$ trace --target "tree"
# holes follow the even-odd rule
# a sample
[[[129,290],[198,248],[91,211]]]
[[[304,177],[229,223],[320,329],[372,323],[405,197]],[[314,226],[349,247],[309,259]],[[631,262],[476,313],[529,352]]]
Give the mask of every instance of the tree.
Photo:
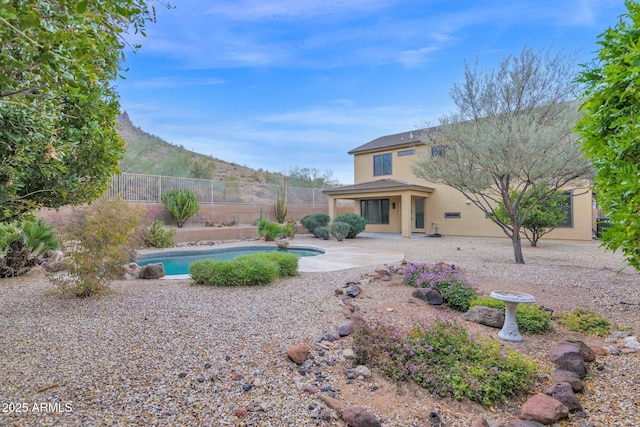
[[[640,271],[640,130],[638,123],[640,116],[640,104],[637,99],[640,86],[640,47],[638,40],[640,33],[640,3],[628,0],[624,3],[628,10],[614,28],[609,28],[599,36],[598,42],[601,46],[595,64],[584,66],[577,80],[585,85],[587,99],[581,107],[585,114],[574,129],[579,133],[585,155],[592,159],[596,172],[594,184],[599,202],[611,221],[611,226],[602,236],[603,246],[612,251],[621,249],[627,262],[636,269]]]
[[[118,96],[111,84],[121,69],[124,31],[144,32],[145,24],[154,16],[146,0],[107,0],[98,2],[33,0],[29,2],[19,1],[0,1],[0,132],[0,222],[12,221],[38,208],[82,204],[98,198],[107,188],[108,182],[124,152],[124,144],[115,131],[115,119],[119,111]]]
[[[292,187],[315,188],[324,188],[334,186],[338,183],[332,177],[332,171],[321,172],[318,168],[300,168],[296,167],[291,169],[288,175],[288,181]]]
[[[495,222],[512,241],[516,263],[524,264],[520,233],[522,225],[536,205],[548,199],[558,190],[566,186],[581,186],[590,175],[590,163],[583,157],[571,131],[578,118],[577,106],[572,102],[578,85],[573,80],[572,58],[559,54],[553,56],[547,51],[534,52],[531,48],[525,48],[516,56],[509,56],[501,61],[495,69],[482,72],[465,64],[465,76],[463,82],[452,85],[451,95],[457,107],[457,112],[444,117],[441,126],[429,129],[423,137],[426,143],[433,146],[432,155],[423,157],[412,166],[414,174],[429,181],[448,185],[456,189]],[[504,204],[510,221],[503,221],[494,213],[499,202]],[[529,202],[524,204],[525,194]]]
[[[540,202],[531,210],[522,224],[522,233],[527,239],[532,247],[536,247],[539,239],[553,230],[567,217],[566,201],[568,196],[562,192],[558,191],[546,200]],[[511,218],[506,209],[503,201],[499,201],[495,213],[501,222],[511,224]],[[527,208],[532,201],[528,194],[525,194],[521,201],[522,208]],[[519,195],[514,191],[511,195],[511,199],[516,199]],[[527,192],[529,193],[536,193],[536,190]]]

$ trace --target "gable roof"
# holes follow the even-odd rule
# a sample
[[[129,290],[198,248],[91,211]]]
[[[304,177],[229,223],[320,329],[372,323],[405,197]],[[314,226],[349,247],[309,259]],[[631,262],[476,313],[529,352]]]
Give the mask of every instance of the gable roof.
[[[374,151],[387,148],[408,145],[406,146],[420,145],[424,144],[421,140],[421,135],[423,134],[423,130],[415,130],[396,134],[384,136],[377,138],[363,145],[349,151],[348,154],[352,154],[370,151]]]
[[[352,185],[343,186],[329,189],[323,190],[323,194],[331,195],[340,194],[357,193],[376,192],[388,190],[388,191],[409,190],[414,190],[426,192],[434,192],[433,188],[393,179],[383,179],[374,181]]]

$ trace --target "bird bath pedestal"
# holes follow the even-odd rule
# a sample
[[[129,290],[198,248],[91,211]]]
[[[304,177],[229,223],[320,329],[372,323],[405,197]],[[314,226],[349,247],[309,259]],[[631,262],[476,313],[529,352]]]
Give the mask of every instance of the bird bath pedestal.
[[[501,339],[509,341],[522,341],[522,337],[519,333],[516,318],[516,308],[519,303],[527,303],[534,302],[535,298],[531,295],[525,293],[512,291],[498,290],[490,293],[490,297],[503,301],[505,305],[505,319],[503,327],[498,335]]]

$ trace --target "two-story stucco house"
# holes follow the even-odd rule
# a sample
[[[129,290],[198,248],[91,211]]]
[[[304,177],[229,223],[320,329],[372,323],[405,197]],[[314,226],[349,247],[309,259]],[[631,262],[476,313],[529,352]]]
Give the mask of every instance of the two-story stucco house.
[[[458,191],[446,185],[432,183],[417,177],[411,172],[411,164],[424,155],[438,155],[438,147],[425,144],[421,139],[421,130],[380,137],[348,152],[354,156],[354,184],[325,190],[329,198],[329,216],[335,217],[338,200],[350,200],[354,202],[354,212],[367,219],[366,232],[401,233],[404,238],[409,238],[415,233],[467,236],[504,237],[503,231]],[[593,227],[592,218],[592,193],[587,190],[575,191],[568,189],[568,215],[564,223],[544,237],[549,239],[591,240]]]

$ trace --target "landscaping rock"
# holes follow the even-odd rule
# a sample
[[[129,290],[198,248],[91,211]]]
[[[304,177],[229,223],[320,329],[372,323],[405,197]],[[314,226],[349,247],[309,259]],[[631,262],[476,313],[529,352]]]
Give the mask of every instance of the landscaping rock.
[[[371,372],[367,367],[363,365],[359,365],[354,369],[354,373],[358,376],[363,376],[361,377],[367,378],[371,377]]]
[[[595,361],[596,356],[593,350],[587,345],[583,342],[578,340],[566,340],[559,344],[566,344],[578,346],[580,355],[584,360],[586,362],[591,362]]]
[[[570,384],[574,392],[581,392],[583,389],[583,384],[580,378],[576,373],[571,371],[557,369],[551,375],[551,379],[552,383],[559,383],[566,382]]]
[[[413,297],[420,299],[426,302],[431,305],[440,305],[444,303],[444,301],[441,295],[438,291],[432,290],[431,289],[417,288],[412,294]]]
[[[565,342],[557,345],[549,350],[549,352],[551,359],[559,369],[575,372],[580,378],[584,378],[587,370],[586,367],[585,362],[580,353],[580,346],[572,343]]]
[[[484,306],[475,306],[461,316],[462,318],[468,321],[496,328],[500,328],[504,325],[505,316],[504,312],[501,310]]]
[[[526,401],[522,407],[521,418],[524,420],[534,421],[543,424],[552,424],[563,418],[568,417],[569,411],[567,407],[559,401],[543,393],[538,393]]]
[[[133,262],[128,264],[124,267],[124,272],[123,276],[124,280],[137,279],[140,277],[141,272],[141,268],[137,263]]]
[[[347,406],[344,410],[341,417],[345,420],[350,427],[382,427],[382,424],[363,408],[358,406]]]
[[[508,422],[505,426],[506,427],[544,427],[544,424],[539,423],[539,422],[528,420],[513,420]]]
[[[356,323],[354,321],[350,321],[341,324],[337,327],[336,331],[340,337],[351,335],[355,331],[356,327]]]
[[[582,407],[574,393],[571,385],[567,382],[559,382],[561,383],[556,383],[552,386],[544,391],[546,395],[550,396],[564,404],[569,410],[570,412],[576,410],[581,410]]]
[[[303,364],[309,354],[310,350],[309,346],[305,343],[300,343],[290,348],[286,353],[289,358],[295,363],[299,365]]]
[[[624,338],[624,347],[636,350],[640,350],[640,342],[639,342],[637,337],[633,336],[629,336],[629,337]]]
[[[489,423],[488,422],[484,417],[475,418],[471,425],[471,427],[490,427]]]
[[[163,263],[159,262],[160,263],[155,263],[149,264],[143,267],[140,272],[140,279],[158,279],[165,276],[165,272]]]

